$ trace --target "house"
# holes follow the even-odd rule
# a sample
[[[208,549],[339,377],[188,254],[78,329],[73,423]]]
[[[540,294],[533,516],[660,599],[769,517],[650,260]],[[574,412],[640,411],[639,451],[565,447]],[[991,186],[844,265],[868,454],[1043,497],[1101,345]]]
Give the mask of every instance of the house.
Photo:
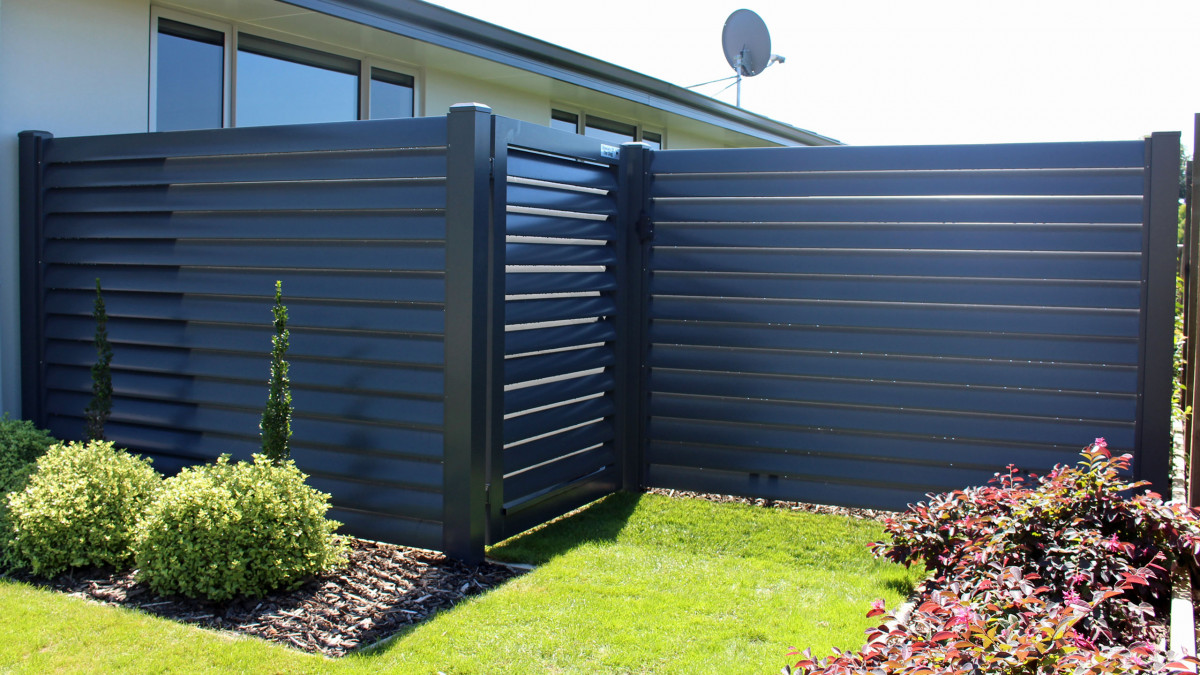
[[[207,0],[0,0],[0,173],[0,378],[0,410],[19,414],[19,301],[17,251],[17,132],[40,128],[64,136],[397,117],[443,115],[454,102],[481,101],[501,115],[619,141],[637,140],[661,148],[750,147],[785,145],[831,145],[836,141],[717,101],[671,84],[417,0],[241,0],[232,3]]]

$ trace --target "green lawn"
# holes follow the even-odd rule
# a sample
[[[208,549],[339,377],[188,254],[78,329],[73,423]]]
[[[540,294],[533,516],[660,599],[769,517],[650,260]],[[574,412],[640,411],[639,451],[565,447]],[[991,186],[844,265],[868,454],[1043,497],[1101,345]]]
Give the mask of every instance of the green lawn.
[[[865,545],[883,535],[877,524],[838,517],[647,495],[616,495],[560,522],[494,547],[489,554],[497,559],[538,564],[535,571],[445,612],[372,651],[331,661],[249,639],[232,638],[7,582],[0,582],[0,615],[6,639],[0,641],[0,671],[151,671],[235,670],[259,672],[368,671],[388,670],[407,673],[538,673],[554,672],[777,673],[790,646],[807,646],[823,656],[834,646],[854,649],[862,644],[869,601],[882,596],[892,608],[905,596],[922,573],[872,559]]]

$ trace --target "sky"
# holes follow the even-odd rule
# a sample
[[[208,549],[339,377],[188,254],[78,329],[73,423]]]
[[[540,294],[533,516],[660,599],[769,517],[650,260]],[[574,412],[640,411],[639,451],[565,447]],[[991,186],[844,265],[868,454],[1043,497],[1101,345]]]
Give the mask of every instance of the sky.
[[[614,0],[576,4],[553,0],[432,0],[436,4],[684,87],[731,75],[719,42],[724,21],[737,8],[756,11],[769,27],[773,51],[787,60],[743,81],[742,104],[746,109],[855,145],[875,145],[1114,140],[1138,139],[1154,131],[1181,131],[1186,152],[1192,154],[1194,118],[1200,104],[1200,0],[1006,0],[986,3],[973,0],[694,0]],[[733,104],[736,91],[722,83],[696,89]]]

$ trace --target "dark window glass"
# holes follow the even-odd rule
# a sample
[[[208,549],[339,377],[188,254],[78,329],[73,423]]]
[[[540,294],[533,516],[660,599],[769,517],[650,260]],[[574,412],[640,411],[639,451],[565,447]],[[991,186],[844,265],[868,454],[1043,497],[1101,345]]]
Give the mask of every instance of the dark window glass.
[[[637,130],[636,126],[589,116],[586,121],[585,135],[591,137],[610,142],[619,143],[635,141]]]
[[[558,110],[552,110],[551,124],[551,128],[557,129],[571,133],[577,133],[578,129],[578,115]]]
[[[370,93],[370,119],[405,118],[414,117],[414,77],[380,69],[373,68],[371,72]]]
[[[223,122],[224,64],[224,37],[223,33],[160,18],[157,45],[157,61],[156,104],[157,130],[163,131],[211,128],[220,128]]]
[[[654,149],[661,149],[661,143],[662,139],[661,134],[653,132],[644,131],[642,135],[642,142],[648,144]]]
[[[250,35],[240,35],[238,44],[236,116],[236,126],[250,126],[356,120],[358,116],[358,61],[352,59]]]

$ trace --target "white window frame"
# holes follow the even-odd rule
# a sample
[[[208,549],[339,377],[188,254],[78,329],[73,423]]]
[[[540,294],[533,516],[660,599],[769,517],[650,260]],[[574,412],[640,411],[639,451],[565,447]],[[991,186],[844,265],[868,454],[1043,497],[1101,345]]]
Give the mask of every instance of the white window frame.
[[[660,135],[660,149],[666,149],[668,140],[665,131],[655,127],[647,127],[639,122],[629,118],[601,113],[597,113],[590,116],[636,127],[636,141],[641,142],[646,132]],[[588,112],[575,106],[563,105],[552,103],[550,107],[550,114],[547,121],[553,121],[554,111],[575,115],[577,118],[576,133],[580,135],[586,135]]]
[[[371,67],[411,76],[414,81],[413,117],[424,117],[425,68],[411,64],[382,57],[378,55],[345,48],[257,26],[212,18],[152,5],[150,15],[150,43],[148,121],[148,131],[157,131],[157,56],[160,18],[208,29],[224,34],[222,128],[236,127],[236,90],[238,35],[246,33],[357,60],[359,64],[358,120],[370,119],[370,77]]]

